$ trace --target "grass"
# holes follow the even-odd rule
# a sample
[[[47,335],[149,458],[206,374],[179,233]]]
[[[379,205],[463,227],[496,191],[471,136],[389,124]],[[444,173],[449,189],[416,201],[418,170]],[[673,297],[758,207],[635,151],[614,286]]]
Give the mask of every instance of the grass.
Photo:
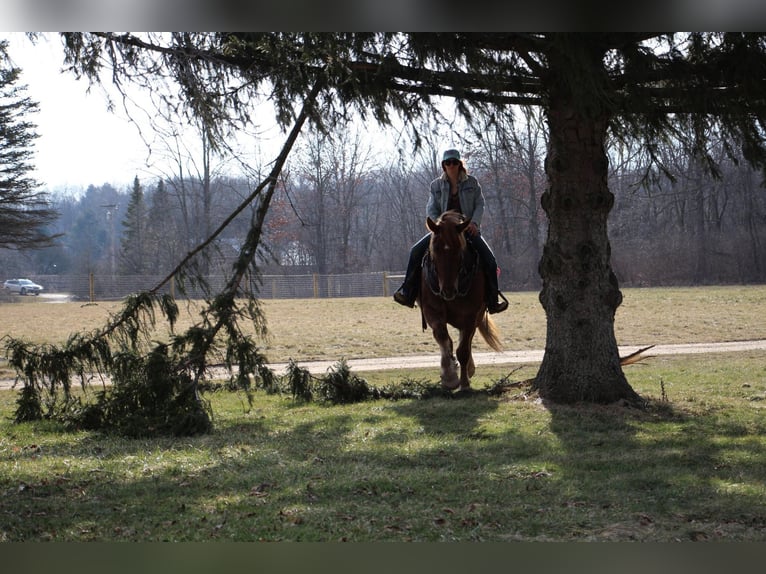
[[[421,331],[420,312],[399,306],[389,298],[266,300],[262,302],[271,338],[264,343],[264,351],[271,362],[364,358],[437,353],[436,346],[430,333]],[[727,287],[638,289],[623,289],[624,299],[616,314],[615,331],[619,345],[662,344],[766,339],[766,323],[762,318],[766,302],[766,286],[731,286]],[[0,304],[0,337],[8,335],[35,342],[63,343],[74,331],[95,329],[119,308],[120,302],[46,304],[39,298],[20,298],[21,304]],[[543,349],[545,345],[545,316],[536,292],[508,292],[509,310],[492,317],[500,329],[504,347],[509,350]],[[183,305],[178,330],[188,327],[198,312],[197,304]],[[478,351],[491,351],[478,335],[473,348]]]
[[[215,413],[215,431],[207,436],[179,439],[130,440],[85,432],[65,432],[49,422],[15,425],[10,420],[16,401],[15,391],[0,391],[0,541],[208,541],[534,541],[549,540],[648,541],[765,540],[766,527],[766,351],[655,358],[625,368],[630,384],[650,402],[646,411],[612,406],[545,406],[520,388],[494,399],[481,392],[450,399],[379,401],[334,406],[297,402],[288,397],[257,392],[251,409],[241,395],[224,392],[208,393]],[[620,344],[695,342],[764,337],[762,321],[765,288],[625,290],[626,302],[617,317]],[[346,336],[349,347],[362,349],[364,340],[382,356],[396,353],[393,345],[383,352],[375,346],[390,330],[400,329],[404,339],[420,336],[415,312],[365,300],[267,302],[275,355],[292,356],[292,344],[326,359],[346,350],[323,352],[320,335],[305,343],[280,339],[275,333],[293,333],[286,309],[307,311],[327,335],[329,349],[342,344],[340,325],[358,324],[353,336]],[[502,313],[504,335],[515,342],[524,339],[512,325],[536,325],[531,294],[514,297],[516,314]],[[480,368],[473,386],[479,389],[506,376],[518,381],[533,376],[536,366]],[[381,386],[406,379],[436,381],[434,370],[363,373],[369,384]],[[407,318],[379,326],[375,333],[355,322],[369,313]],[[3,329],[8,309],[26,305],[0,306]],[[541,348],[532,329],[528,348]],[[355,312],[341,312],[353,303]]]
[[[286,397],[258,393],[252,409],[246,409],[239,395],[222,392],[211,395],[217,418],[213,435],[182,439],[127,440],[85,433],[65,433],[45,423],[13,425],[7,420],[15,397],[10,391],[0,391],[0,537],[5,541],[86,540],[174,541],[205,540],[334,541],[763,540],[766,526],[766,469],[764,451],[766,382],[763,352],[693,358],[657,358],[629,368],[632,385],[652,402],[646,412],[612,407],[548,407],[520,397],[491,398],[479,393],[460,399],[378,401],[342,406],[297,403]],[[371,373],[370,383],[390,380],[391,374]],[[660,379],[670,400],[660,401]]]

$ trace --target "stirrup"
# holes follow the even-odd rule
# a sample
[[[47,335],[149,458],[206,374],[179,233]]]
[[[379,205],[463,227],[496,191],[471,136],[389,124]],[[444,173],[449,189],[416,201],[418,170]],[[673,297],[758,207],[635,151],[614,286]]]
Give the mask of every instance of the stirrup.
[[[508,307],[508,301],[500,291],[496,294],[500,297],[501,301],[496,300],[491,302],[487,304],[487,309],[490,314],[494,314],[499,313],[505,311]]]
[[[398,303],[407,307],[414,308],[414,301],[410,300],[401,290],[397,290],[394,294],[393,299]]]

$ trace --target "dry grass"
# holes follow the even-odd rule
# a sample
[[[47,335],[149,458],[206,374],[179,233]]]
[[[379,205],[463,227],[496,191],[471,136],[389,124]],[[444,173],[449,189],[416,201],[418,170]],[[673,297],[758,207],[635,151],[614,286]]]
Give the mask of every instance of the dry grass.
[[[429,331],[421,331],[420,312],[399,306],[387,297],[348,299],[302,299],[266,300],[262,303],[271,336],[263,347],[270,362],[368,358],[435,353],[436,347]],[[762,318],[766,309],[766,286],[732,286],[725,287],[624,289],[624,303],[618,310],[614,323],[619,345],[663,344],[766,339],[766,323]],[[7,335],[39,343],[62,343],[74,332],[99,328],[120,306],[121,302],[46,304],[43,299],[29,298],[18,304],[0,304],[0,337]],[[508,293],[509,311],[493,317],[499,327],[505,350],[544,349],[546,327],[545,316],[536,292]],[[178,328],[182,329],[194,320],[199,307],[183,305]],[[489,347],[477,335],[474,348],[478,351],[490,351]]]

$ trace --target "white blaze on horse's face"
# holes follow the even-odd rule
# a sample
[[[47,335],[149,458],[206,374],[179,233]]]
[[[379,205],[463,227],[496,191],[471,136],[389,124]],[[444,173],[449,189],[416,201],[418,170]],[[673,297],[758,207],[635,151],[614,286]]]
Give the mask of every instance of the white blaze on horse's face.
[[[446,301],[453,301],[458,293],[458,282],[460,269],[462,261],[462,252],[466,245],[466,241],[463,232],[470,223],[470,219],[464,222],[461,215],[453,212],[447,212],[436,223],[428,217],[427,226],[432,233],[430,246],[431,256],[437,272],[440,295]]]

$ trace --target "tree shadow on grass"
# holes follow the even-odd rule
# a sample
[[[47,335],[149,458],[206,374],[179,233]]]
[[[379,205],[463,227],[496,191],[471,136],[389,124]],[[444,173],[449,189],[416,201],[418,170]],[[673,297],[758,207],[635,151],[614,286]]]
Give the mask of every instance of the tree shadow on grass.
[[[766,483],[763,443],[754,433],[766,433],[766,422],[728,420],[724,409],[695,413],[657,402],[642,411],[610,406],[561,406],[502,401],[479,392],[457,399],[378,401],[358,405],[326,406],[291,403],[268,405],[269,416],[232,417],[211,435],[177,440],[137,440],[100,444],[96,437],[84,440],[89,463],[57,472],[30,485],[1,481],[0,514],[9,518],[4,527],[8,540],[305,540],[309,541],[430,540],[692,540],[726,538],[755,539],[766,526],[762,492],[751,485]],[[62,447],[57,456],[77,457],[77,447]],[[169,449],[181,450],[182,457],[165,462]],[[109,458],[119,461],[114,471],[105,471]],[[519,425],[507,424],[519,416]]]
[[[469,435],[477,431],[480,420],[498,409],[498,402],[491,398],[485,393],[470,390],[455,393],[442,398],[434,398],[423,400],[413,400],[399,401],[393,404],[392,410],[401,415],[417,420],[427,434],[442,434]]]
[[[703,413],[689,413],[666,402],[649,401],[644,410],[615,405],[546,405],[551,416],[550,428],[562,444],[560,466],[571,493],[572,504],[585,505],[593,509],[588,529],[599,539],[671,540],[758,539],[757,532],[766,526],[766,511],[762,486],[766,480],[766,451],[760,437],[752,435],[753,429],[739,421],[727,420],[721,411],[713,410]],[[604,522],[618,507],[623,519],[617,522]],[[682,525],[671,537],[666,530],[671,524]],[[761,434],[765,424],[757,423]]]
[[[499,479],[484,493],[486,477],[514,441],[480,431],[480,419],[497,410],[497,402],[479,394],[462,400],[445,399],[395,402],[381,401],[361,405],[313,407],[286,404],[279,421],[235,421],[211,436],[183,439],[178,446],[184,455],[166,465],[162,459],[173,446],[173,440],[123,440],[95,454],[124,461],[124,475],[93,471],[82,465],[56,477],[31,484],[0,501],[0,511],[15,518],[5,526],[7,540],[311,540],[316,541],[481,539],[503,527],[494,508],[513,508],[506,485]],[[517,450],[539,454],[545,448],[528,446],[517,437]],[[204,450],[201,462],[186,462],[197,450]],[[76,449],[56,454],[76,456]],[[5,484],[2,490],[10,492],[15,485]]]

